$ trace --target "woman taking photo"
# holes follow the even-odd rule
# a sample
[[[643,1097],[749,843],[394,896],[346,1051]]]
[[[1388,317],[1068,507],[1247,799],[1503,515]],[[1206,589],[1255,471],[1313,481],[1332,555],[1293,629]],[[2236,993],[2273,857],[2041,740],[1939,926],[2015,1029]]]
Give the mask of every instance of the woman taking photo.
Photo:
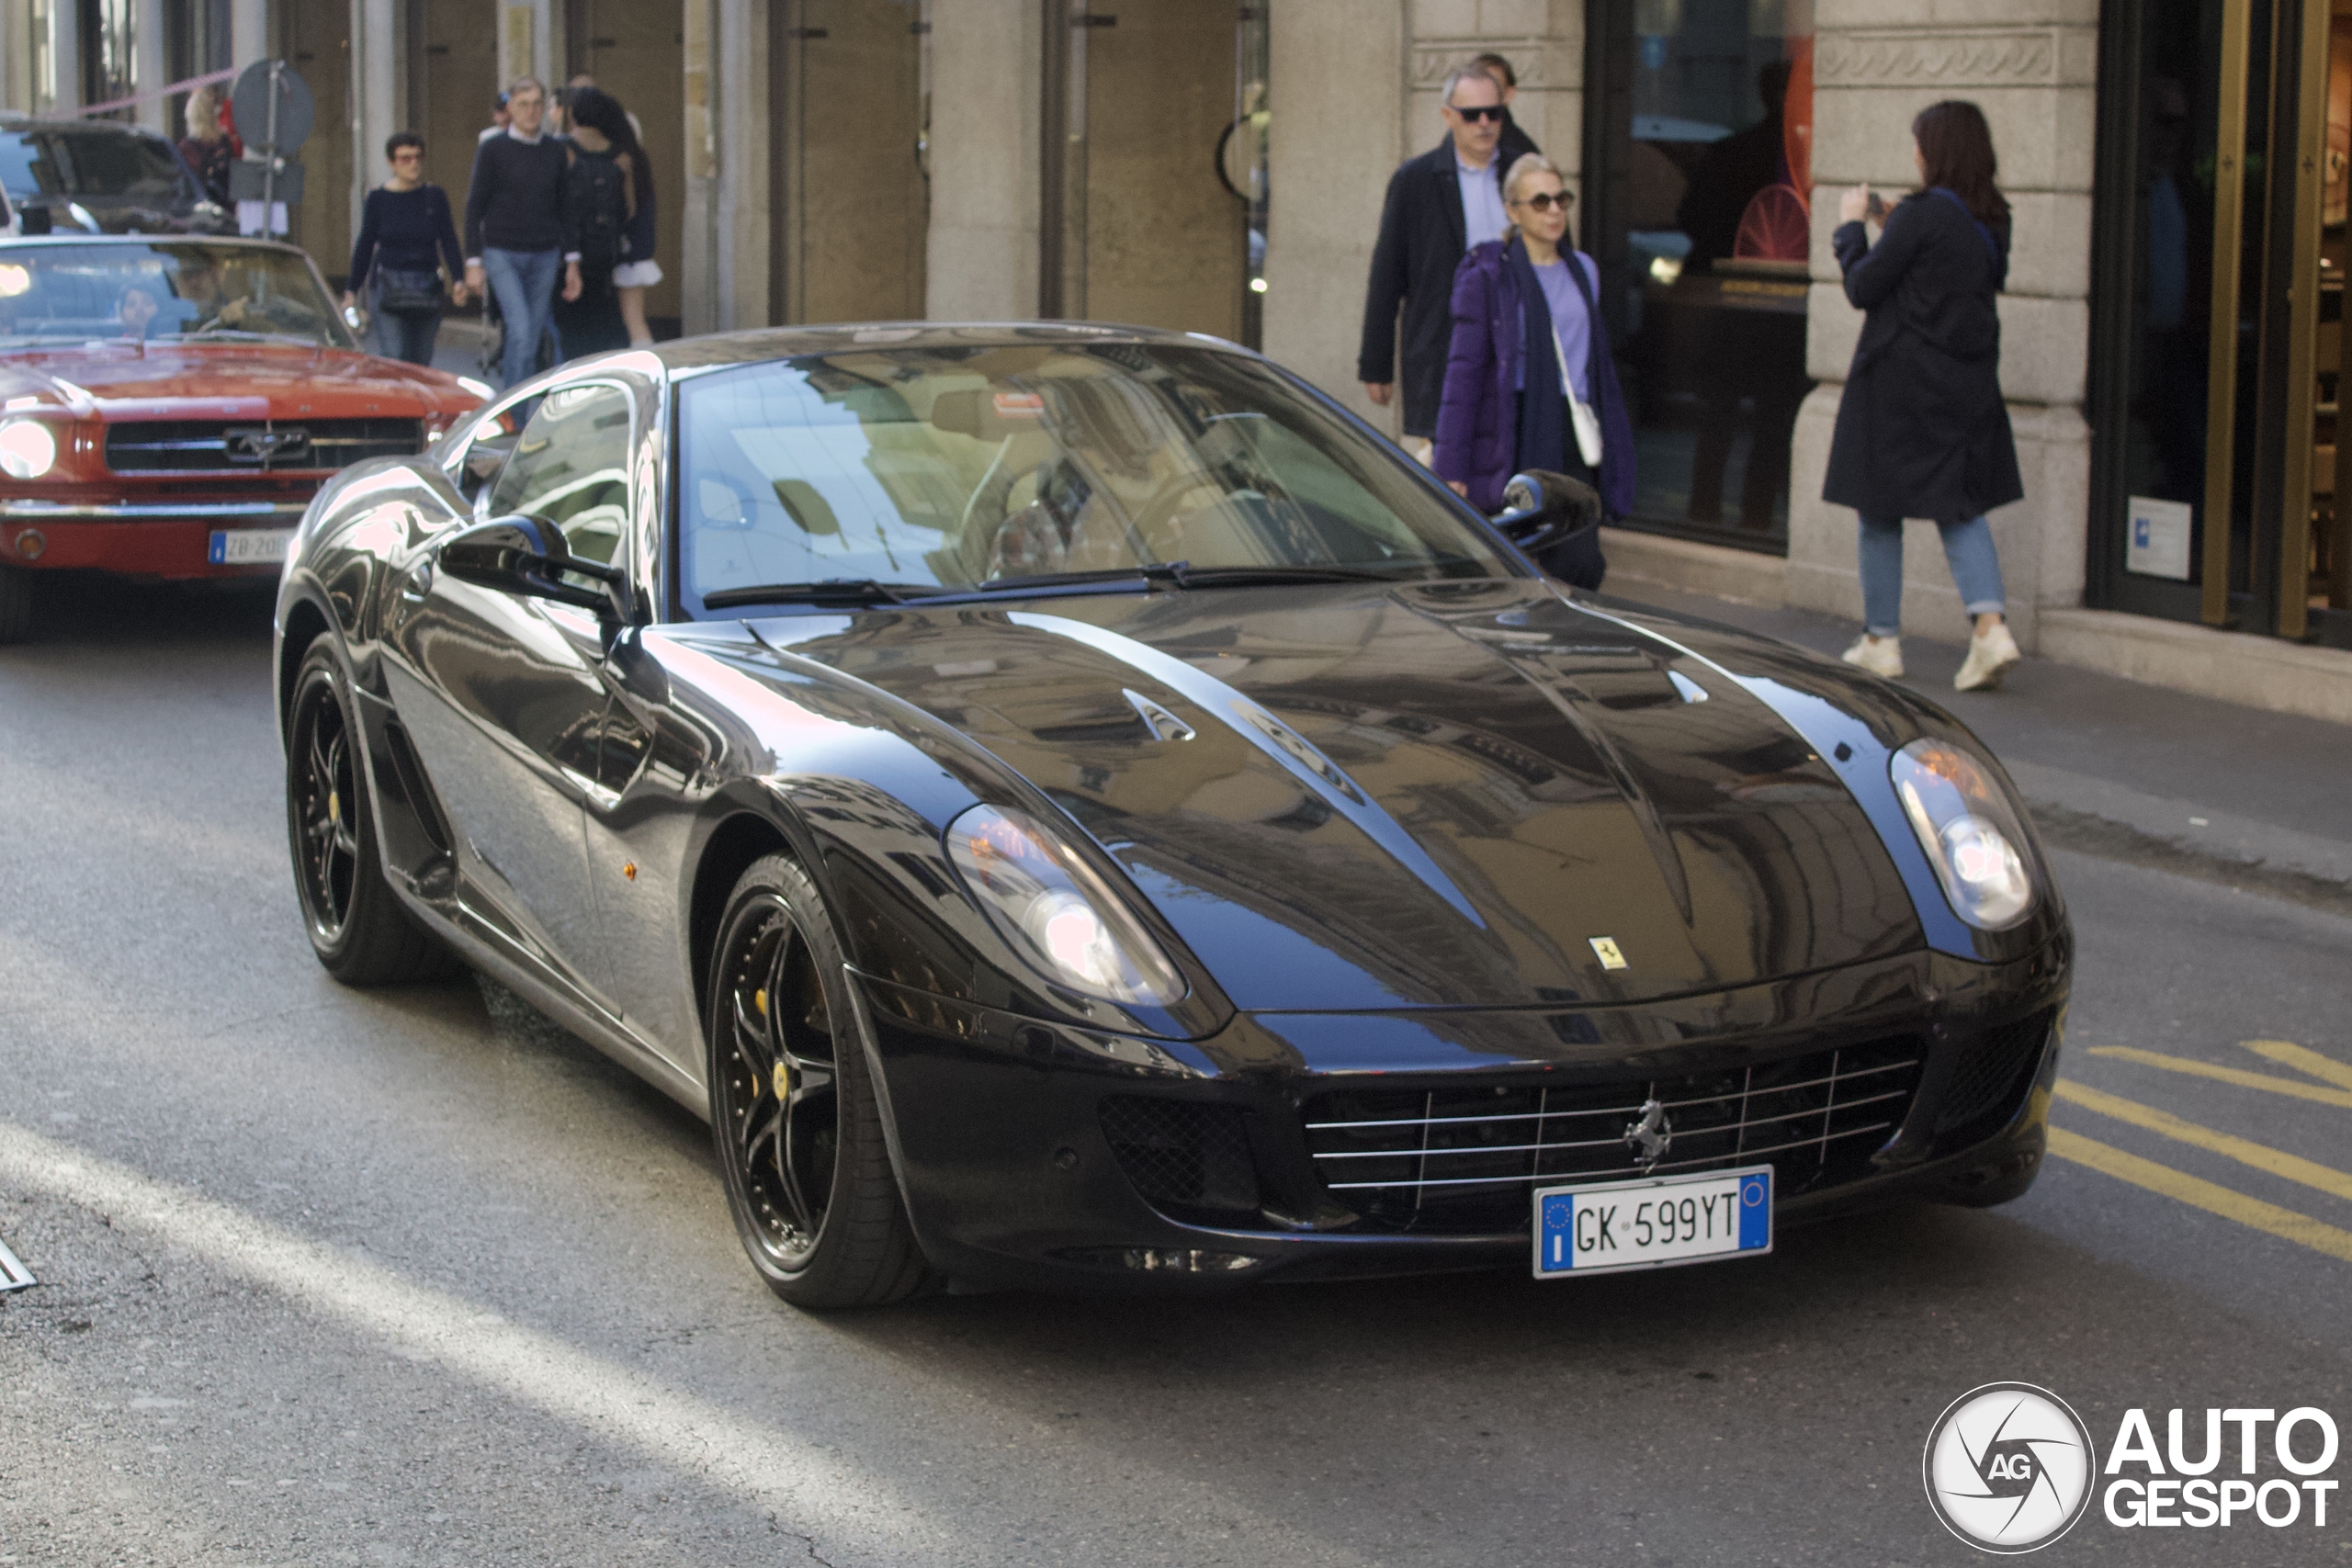
[[[385,325],[379,335],[389,355],[413,364],[431,365],[444,305],[467,302],[463,259],[446,192],[423,179],[424,141],[416,133],[402,131],[389,137],[384,150],[393,170],[390,181],[368,194],[343,302],[349,310],[373,277],[370,313]],[[455,287],[446,291],[441,269],[445,262]]]
[[[1488,514],[1500,509],[1504,486],[1515,471],[1537,469],[1565,474],[1593,486],[1611,519],[1630,511],[1635,486],[1632,434],[1603,325],[1597,313],[1599,270],[1589,255],[1563,246],[1571,198],[1555,166],[1532,152],[1511,164],[1503,187],[1510,227],[1502,237],[1473,244],[1457,269],[1452,299],[1453,324],[1431,466],[1454,491]],[[1548,573],[1580,588],[1598,589],[1606,568],[1596,535],[1589,531],[1540,552],[1537,563]]]
[[[1865,608],[1865,631],[1844,654],[1846,660],[1891,678],[1904,674],[1899,639],[1903,582],[1903,519],[1933,520],[1973,628],[1968,655],[1953,682],[1959,690],[1992,689],[2021,656],[2005,622],[2003,583],[1987,512],[2024,495],[2008,418],[1998,381],[1999,326],[1995,299],[2005,280],[2010,243],[2009,209],[1995,183],[1996,160],[1985,118],[1974,104],[1951,99],[1923,109],[1911,126],[1921,187],[1884,214],[1881,238],[1873,247],[1864,223],[1878,205],[1866,184],[1845,192],[1832,243],[1850,303],[1868,312],[1836,420],[1823,499],[1860,513],[1860,572]]]

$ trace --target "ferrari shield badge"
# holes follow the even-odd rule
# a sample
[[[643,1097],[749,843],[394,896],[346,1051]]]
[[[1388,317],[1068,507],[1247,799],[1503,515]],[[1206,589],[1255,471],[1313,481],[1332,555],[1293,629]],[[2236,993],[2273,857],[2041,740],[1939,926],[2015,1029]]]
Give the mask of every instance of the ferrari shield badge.
[[[1589,939],[1589,945],[1605,970],[1620,970],[1627,967],[1627,962],[1614,939],[1603,936]]]

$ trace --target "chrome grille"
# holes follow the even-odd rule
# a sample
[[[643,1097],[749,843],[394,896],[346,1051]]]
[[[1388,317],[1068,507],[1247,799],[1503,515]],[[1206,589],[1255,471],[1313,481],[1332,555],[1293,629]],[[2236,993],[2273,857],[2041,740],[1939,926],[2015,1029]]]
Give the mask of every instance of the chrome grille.
[[[414,419],[303,419],[288,421],[142,421],[108,423],[106,437],[107,463],[116,472],[243,472],[337,469],[366,458],[413,455],[424,449],[423,424]]]
[[[1900,1126],[1917,1086],[1922,1051],[1918,1040],[1902,1037],[1700,1075],[1593,1085],[1508,1083],[1337,1091],[1317,1097],[1305,1106],[1304,1128],[1316,1168],[1333,1196],[1376,1224],[1423,1231],[1518,1229],[1528,1224],[1528,1194],[1534,1185],[1566,1179],[1611,1179],[1770,1162],[1781,1194],[1837,1184],[1867,1174],[1869,1158]],[[1627,1136],[1654,1100],[1671,1127],[1671,1143],[1649,1164]]]

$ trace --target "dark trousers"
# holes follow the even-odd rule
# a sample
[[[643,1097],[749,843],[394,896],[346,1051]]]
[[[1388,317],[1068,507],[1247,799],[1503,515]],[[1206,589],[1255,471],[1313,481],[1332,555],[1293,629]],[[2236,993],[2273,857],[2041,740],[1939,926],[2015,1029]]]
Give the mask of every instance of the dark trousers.
[[[379,333],[389,355],[404,362],[423,366],[432,365],[441,316],[439,311],[396,314],[383,311],[379,318],[382,323]]]

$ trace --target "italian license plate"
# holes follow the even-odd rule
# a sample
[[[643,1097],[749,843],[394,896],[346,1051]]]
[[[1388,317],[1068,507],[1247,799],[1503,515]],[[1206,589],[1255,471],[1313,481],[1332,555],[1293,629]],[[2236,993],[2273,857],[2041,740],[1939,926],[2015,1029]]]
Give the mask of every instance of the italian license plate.
[[[1772,1244],[1772,1169],[1766,1167],[1536,1190],[1534,1196],[1534,1276],[1550,1279],[1667,1266],[1770,1252]]]
[[[295,531],[291,528],[219,530],[210,532],[208,559],[211,565],[283,564]]]

